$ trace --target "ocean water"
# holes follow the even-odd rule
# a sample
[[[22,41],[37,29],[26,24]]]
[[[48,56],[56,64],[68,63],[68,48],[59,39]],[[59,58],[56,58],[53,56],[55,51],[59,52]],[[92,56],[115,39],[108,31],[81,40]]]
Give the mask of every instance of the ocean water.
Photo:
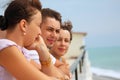
[[[113,47],[106,47],[92,48],[87,49],[88,51],[89,59],[91,63],[92,68],[91,68],[93,73],[98,75],[111,77],[118,78],[120,79],[120,46],[115,46]]]

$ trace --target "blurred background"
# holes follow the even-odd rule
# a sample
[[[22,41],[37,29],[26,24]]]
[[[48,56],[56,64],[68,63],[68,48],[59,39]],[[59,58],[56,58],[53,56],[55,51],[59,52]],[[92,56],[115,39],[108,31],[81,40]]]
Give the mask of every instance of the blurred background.
[[[70,20],[72,22],[73,26],[73,32],[83,32],[87,33],[87,35],[84,40],[85,40],[85,45],[88,52],[88,53],[92,68],[92,71],[97,74],[103,75],[104,73],[104,71],[106,71],[107,75],[111,76],[116,77],[120,76],[120,36],[120,0],[41,0],[41,2],[44,8],[50,8],[55,10],[61,13],[63,22],[64,21],[66,20]],[[3,13],[6,6],[6,3],[10,1],[11,0],[0,0],[0,14],[4,14]],[[107,73],[112,73],[110,74]],[[115,75],[117,76],[114,76]]]

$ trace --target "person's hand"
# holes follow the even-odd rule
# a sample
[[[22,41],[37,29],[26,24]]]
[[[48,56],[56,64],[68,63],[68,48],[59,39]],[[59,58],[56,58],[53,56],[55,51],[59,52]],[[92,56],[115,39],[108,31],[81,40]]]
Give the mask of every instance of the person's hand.
[[[61,64],[63,65],[59,66],[59,69],[63,71],[64,73],[70,77],[70,71],[67,64]]]
[[[47,48],[43,39],[40,35],[38,35],[35,40],[34,43],[33,42],[30,46],[26,47],[27,49],[32,50],[37,50],[39,48],[40,49],[41,48],[42,49]]]

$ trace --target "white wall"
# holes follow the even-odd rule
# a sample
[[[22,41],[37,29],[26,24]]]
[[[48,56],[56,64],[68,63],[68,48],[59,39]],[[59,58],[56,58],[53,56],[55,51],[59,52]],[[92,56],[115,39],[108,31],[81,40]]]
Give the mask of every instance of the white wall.
[[[70,45],[69,49],[65,56],[67,58],[72,56],[76,56],[80,55],[80,51],[81,53],[80,48],[83,44],[84,46],[84,38],[86,34],[87,33],[79,33],[73,32],[73,36],[72,41]]]

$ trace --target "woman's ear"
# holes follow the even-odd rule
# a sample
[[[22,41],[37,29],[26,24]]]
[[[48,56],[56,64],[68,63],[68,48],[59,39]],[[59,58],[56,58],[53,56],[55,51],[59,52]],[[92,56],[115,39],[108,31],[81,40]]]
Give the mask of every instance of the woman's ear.
[[[27,21],[24,19],[23,18],[20,22],[20,28],[23,33],[26,33],[27,27]]]

